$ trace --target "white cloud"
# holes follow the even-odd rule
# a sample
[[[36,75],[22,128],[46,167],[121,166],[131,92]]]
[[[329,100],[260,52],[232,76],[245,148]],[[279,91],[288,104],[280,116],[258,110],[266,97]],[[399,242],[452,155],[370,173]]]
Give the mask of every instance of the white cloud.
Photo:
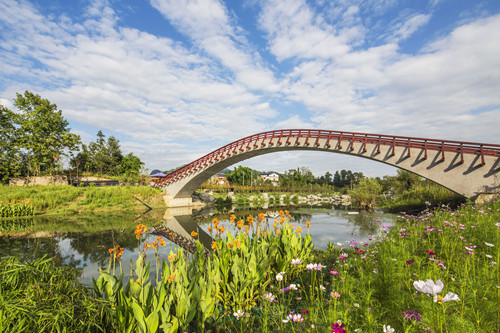
[[[389,39],[391,42],[404,40],[410,37],[414,33],[421,27],[429,22],[431,15],[427,14],[428,15],[422,14],[416,14],[409,17],[404,17],[402,21],[395,24],[392,30],[392,34]]]
[[[238,34],[226,9],[222,3],[217,0],[205,1],[151,0],[151,4],[161,12],[178,30],[187,35],[204,51],[234,73],[236,82],[245,86],[252,90],[277,91],[280,85],[275,80],[272,71],[264,67],[259,55],[253,51],[251,47],[242,35]]]
[[[0,98],[0,105],[1,105],[11,110],[13,109],[13,105],[9,100],[2,98]]]

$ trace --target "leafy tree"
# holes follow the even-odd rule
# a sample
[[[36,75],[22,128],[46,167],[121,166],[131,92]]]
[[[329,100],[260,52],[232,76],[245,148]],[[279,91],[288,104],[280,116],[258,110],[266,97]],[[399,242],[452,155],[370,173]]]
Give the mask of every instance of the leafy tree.
[[[378,198],[382,192],[382,187],[376,179],[372,178],[363,178],[353,189],[348,191],[348,193],[351,197],[351,201],[357,206],[363,209],[374,209],[375,205]]]
[[[241,166],[237,166],[232,172],[226,174],[226,178],[230,184],[239,185],[251,185],[251,180],[257,175],[254,175],[254,171],[250,168]]]
[[[123,173],[129,178],[139,175],[139,172],[144,164],[139,158],[132,153],[130,153],[122,157],[121,163],[122,167],[122,169],[121,167]]]
[[[18,132],[15,126],[16,120],[16,114],[10,110],[1,105],[0,106],[0,179],[0,183],[7,183],[11,177],[19,175],[21,168],[21,162],[22,162],[18,145]]]
[[[123,156],[120,148],[119,141],[114,136],[110,136],[107,141],[106,146],[106,151],[108,158],[108,163],[106,166],[106,172],[109,174],[117,175],[122,173],[122,162]]]
[[[398,169],[397,171],[396,182],[396,192],[399,194],[409,191],[415,187],[421,184],[421,181],[422,177],[413,173],[410,172],[402,169]]]
[[[47,172],[52,173],[55,169],[60,155],[67,155],[67,151],[75,150],[80,141],[80,137],[70,132],[68,127],[69,123],[63,118],[61,110],[57,110],[57,105],[50,102],[31,92],[25,91],[24,95],[16,94],[17,98],[14,101],[14,105],[20,110],[17,118],[19,126],[19,147],[24,150],[28,157],[28,162],[34,169],[36,174]]]

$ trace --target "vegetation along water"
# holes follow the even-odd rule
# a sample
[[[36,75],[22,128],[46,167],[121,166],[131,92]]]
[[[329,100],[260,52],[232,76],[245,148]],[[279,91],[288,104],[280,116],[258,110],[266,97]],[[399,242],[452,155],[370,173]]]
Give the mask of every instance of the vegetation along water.
[[[167,243],[163,237],[147,235],[151,228],[141,223],[129,231],[138,246],[130,274],[127,261],[122,263],[124,248],[119,239],[109,245],[107,270],[102,270],[92,290],[72,279],[60,279],[61,271],[49,268],[53,259],[45,259],[22,264],[13,259],[3,259],[0,274],[2,282],[2,330],[7,331],[34,331],[42,327],[49,331],[64,327],[76,318],[83,323],[71,331],[141,331],[146,332],[243,331],[378,332],[382,331],[413,332],[496,332],[500,329],[498,311],[500,283],[498,270],[500,238],[500,203],[482,206],[464,205],[455,210],[446,207],[430,208],[418,216],[401,215],[392,227],[383,225],[381,234],[362,242],[354,240],[349,243],[328,244],[324,250],[316,250],[313,244],[308,222],[292,225],[291,214],[282,211],[276,218],[269,219],[264,216],[231,216],[225,225],[215,218],[207,228],[214,238],[209,254],[198,240],[199,236],[194,230],[191,235],[195,250],[191,253],[175,247],[164,258],[160,254]],[[58,301],[44,304],[45,295],[50,292]],[[28,308],[22,306],[26,300],[45,306]],[[61,309],[60,304],[69,304],[68,298],[79,300]]]

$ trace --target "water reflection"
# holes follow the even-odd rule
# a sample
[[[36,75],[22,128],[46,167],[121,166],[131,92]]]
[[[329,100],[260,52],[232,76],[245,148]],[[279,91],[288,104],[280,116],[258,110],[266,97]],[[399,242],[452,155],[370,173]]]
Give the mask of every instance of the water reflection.
[[[0,250],[3,256],[15,256],[24,261],[39,258],[45,255],[53,258],[60,263],[64,262],[81,269],[83,282],[90,285],[93,277],[98,277],[99,268],[107,268],[109,260],[109,249],[116,245],[125,248],[122,260],[125,276],[129,275],[129,263],[135,261],[140,250],[139,245],[134,233],[135,226],[140,223],[145,224],[152,233],[146,240],[152,243],[158,234],[162,235],[167,245],[159,249],[159,254],[166,259],[171,251],[183,247],[187,250],[193,249],[192,231],[196,231],[201,242],[209,250],[212,240],[208,227],[215,217],[229,232],[235,228],[229,221],[230,213],[219,213],[212,208],[205,208],[204,210],[194,212],[184,209],[178,210],[155,211],[139,218],[127,216],[100,215],[84,216],[58,216],[35,218],[33,230],[28,233],[22,232],[8,236],[0,236]],[[329,241],[334,244],[348,242],[355,238],[358,242],[366,242],[376,235],[381,224],[391,224],[395,215],[379,212],[352,214],[348,211],[331,207],[327,208],[296,207],[289,209],[295,226],[302,225],[304,233],[309,232],[316,248],[326,248]],[[249,215],[255,216],[266,211],[246,208],[234,212],[238,219],[245,219]],[[154,259],[154,250],[149,248],[146,253],[150,259]],[[155,272],[154,260],[151,260],[151,272]],[[312,224],[310,229],[305,228],[306,220]],[[268,218],[271,226],[275,218]]]

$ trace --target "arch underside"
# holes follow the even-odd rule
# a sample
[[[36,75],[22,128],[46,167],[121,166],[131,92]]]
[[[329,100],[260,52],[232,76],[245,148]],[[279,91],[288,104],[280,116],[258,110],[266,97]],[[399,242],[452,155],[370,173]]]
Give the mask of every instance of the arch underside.
[[[262,140],[253,146],[244,145],[219,156],[220,160],[210,164],[205,168],[184,177],[165,187],[167,194],[177,198],[189,198],[196,189],[213,175],[230,166],[247,159],[261,155],[284,151],[303,150],[321,151],[344,154],[361,157],[403,169],[407,170],[437,183],[453,191],[466,197],[473,198],[480,193],[498,191],[499,186],[500,157],[490,156],[482,157],[484,164],[480,160],[478,155],[465,155],[455,152],[429,151],[422,149],[412,149],[402,146],[380,146],[380,144],[352,143],[342,145],[340,141],[329,147],[325,139],[318,139],[314,145],[309,144],[305,139],[297,139],[296,144],[286,144],[280,145],[272,144],[272,139]]]

